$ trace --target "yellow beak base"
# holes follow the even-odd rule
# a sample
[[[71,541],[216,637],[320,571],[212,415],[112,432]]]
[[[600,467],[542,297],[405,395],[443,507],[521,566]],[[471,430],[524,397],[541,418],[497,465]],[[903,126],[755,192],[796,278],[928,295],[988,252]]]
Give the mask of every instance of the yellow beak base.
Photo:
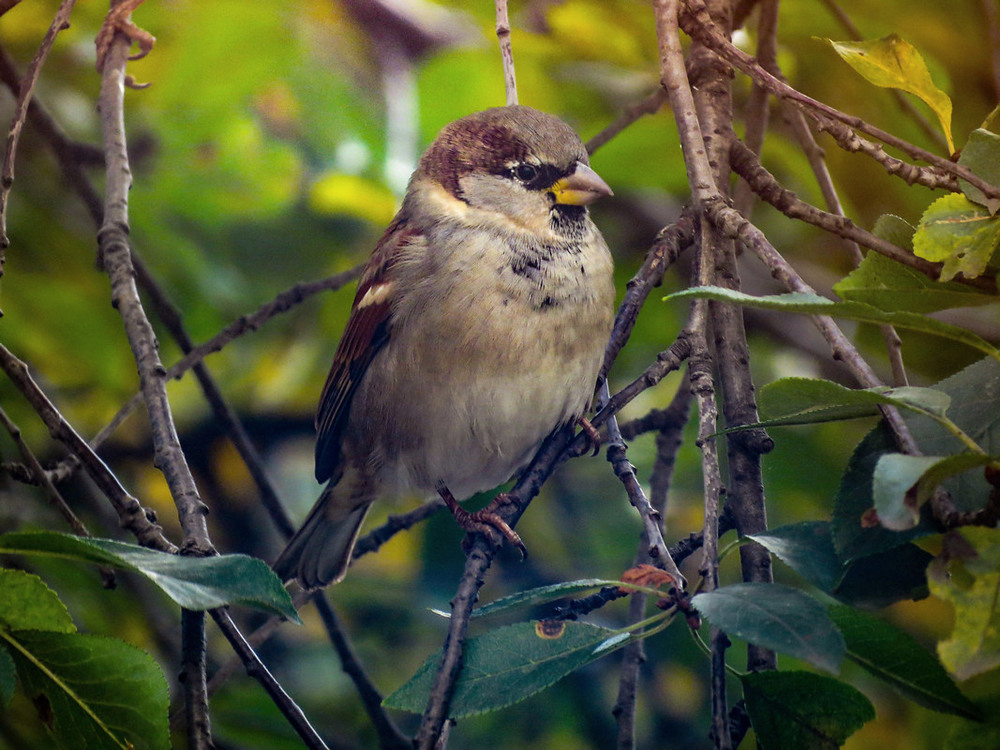
[[[588,205],[600,197],[614,195],[611,189],[606,183],[594,170],[584,163],[578,161],[573,173],[553,184],[549,191],[553,194],[556,202],[560,204],[583,206]]]

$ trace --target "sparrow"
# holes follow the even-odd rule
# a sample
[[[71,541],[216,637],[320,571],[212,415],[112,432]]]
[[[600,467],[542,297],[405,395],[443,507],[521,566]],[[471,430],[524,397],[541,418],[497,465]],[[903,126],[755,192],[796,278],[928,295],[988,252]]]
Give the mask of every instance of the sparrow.
[[[445,126],[419,160],[399,210],[377,244],[362,273],[348,321],[321,396],[316,419],[316,480],[327,485],[306,519],[272,567],[284,582],[295,578],[304,589],[320,588],[343,579],[362,523],[375,498],[439,493],[465,530],[499,533],[523,549],[519,538],[494,511],[503,496],[475,514],[460,508],[458,501],[501,485],[527,465],[541,442],[558,427],[580,420],[590,407],[613,319],[613,262],[604,239],[588,215],[588,204],[613,192],[589,165],[588,155],[578,135],[560,119],[529,107],[513,105],[474,113]]]

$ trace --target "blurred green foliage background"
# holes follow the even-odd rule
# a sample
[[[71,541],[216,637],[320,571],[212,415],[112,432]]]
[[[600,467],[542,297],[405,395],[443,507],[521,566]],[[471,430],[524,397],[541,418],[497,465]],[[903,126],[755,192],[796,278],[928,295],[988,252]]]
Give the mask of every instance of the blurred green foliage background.
[[[141,5],[133,19],[159,40],[149,57],[129,64],[130,73],[153,86],[125,94],[134,181],[130,209],[133,246],[182,312],[196,343],[300,280],[314,280],[364,261],[392,214],[418,153],[451,119],[505,101],[491,2],[430,2],[169,0]],[[0,341],[29,364],[48,394],[82,435],[93,436],[137,389],[136,370],[103,274],[95,268],[95,227],[42,138],[29,126],[22,139],[10,207],[6,261],[0,294]],[[512,2],[513,43],[521,103],[559,114],[588,139],[659,85],[652,9],[640,0]],[[206,360],[268,462],[268,469],[290,511],[300,519],[320,491],[312,479],[312,412],[354,293],[349,288],[314,297]],[[445,608],[461,570],[460,534],[448,518],[435,518],[358,563],[331,597],[378,688],[393,691],[439,645],[446,623],[428,608]],[[640,524],[605,461],[580,459],[562,468],[518,527],[533,554],[524,566],[504,552],[483,593],[486,600],[533,585],[586,577],[616,578],[631,563]],[[620,290],[637,268],[658,230],[674,218],[689,194],[672,117],[665,109],[634,124],[593,155],[592,164],[616,192],[593,211],[615,255]],[[995,105],[990,50],[980,1],[845,0],[839,4],[868,39],[895,31],[922,51],[936,81],[955,101],[954,131],[959,146]],[[454,748],[599,748],[613,745],[617,657],[612,656],[510,710],[462,721],[451,740]],[[273,559],[281,544],[233,447],[221,435],[191,377],[169,386],[183,444],[199,478],[217,548]],[[795,88],[928,148],[937,148],[885,92],[869,86],[816,37],[848,38],[824,1],[785,2],[781,10],[779,63]],[[371,747],[375,738],[313,612],[306,610],[304,629],[286,625],[261,655],[334,747]],[[707,662],[680,626],[650,641],[639,706],[640,747],[693,748],[707,746]],[[34,569],[63,597],[81,630],[119,636],[156,654],[169,677],[178,670],[176,612],[150,589],[125,577],[116,591],[103,591],[93,571],[33,561]],[[764,459],[771,525],[826,517],[846,458],[870,424],[840,424],[774,431],[776,450]],[[106,6],[80,2],[40,76],[36,97],[75,141],[99,144],[93,40]],[[862,156],[841,153],[829,139],[822,141],[848,216],[867,228],[884,212],[915,222],[935,193],[897,181]],[[757,384],[794,374],[841,377],[809,323],[748,312]],[[301,745],[254,681],[236,675],[213,698],[213,724],[220,748],[293,748]],[[953,721],[914,706],[849,666],[845,675],[875,702],[880,716],[849,741],[847,748],[939,748]],[[850,268],[849,254],[833,239],[760,206],[753,218],[812,285],[825,291]],[[101,453],[177,540],[176,516],[164,483],[153,467],[145,417],[132,416]],[[654,292],[611,376],[612,390],[632,380],[674,339],[687,307],[662,303]],[[54,0],[25,0],[0,18],[0,44],[23,72],[59,4]],[[701,527],[700,462],[690,434],[677,468],[666,522],[670,541]],[[783,184],[813,204],[822,202],[807,165],[775,111],[762,160]],[[929,384],[978,358],[972,352],[904,333],[904,353],[915,384]],[[40,492],[5,479],[0,487],[0,529],[61,526]],[[888,615],[928,644],[949,631],[948,608],[929,600],[895,606]],[[62,454],[9,382],[2,380],[0,400],[38,454],[50,461]],[[28,705],[16,702],[0,719],[0,747],[46,747]],[[96,535],[117,536],[116,521],[85,480],[67,490]],[[670,378],[630,406],[623,420],[667,404],[681,379]],[[652,435],[633,443],[629,458],[647,478],[655,455]],[[862,326],[855,334],[882,373],[888,370],[877,334]],[[749,260],[742,269],[747,292],[773,291],[773,282]],[[960,321],[995,339],[995,311],[987,308]],[[664,279],[663,293],[686,285],[686,261]],[[180,356],[176,344],[160,329],[161,356],[168,365]],[[0,122],[10,122],[14,97],[0,90]],[[739,75],[733,85],[737,113],[750,89]],[[214,665],[230,656],[211,629]],[[753,22],[736,39],[753,52]],[[621,605],[600,615],[611,623],[625,618]],[[0,441],[4,460],[16,455],[8,435]],[[739,567],[729,558],[722,573],[735,581]],[[99,190],[103,179],[99,165],[89,172]],[[260,620],[240,611],[248,630]],[[393,509],[377,509],[369,527]]]

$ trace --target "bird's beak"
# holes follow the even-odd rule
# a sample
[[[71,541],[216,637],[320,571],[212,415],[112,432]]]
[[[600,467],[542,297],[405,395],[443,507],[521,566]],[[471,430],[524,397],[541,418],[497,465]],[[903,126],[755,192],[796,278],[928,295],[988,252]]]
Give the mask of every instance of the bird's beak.
[[[563,204],[586,206],[601,197],[613,195],[612,190],[602,178],[591,168],[582,162],[578,161],[572,174],[557,181],[549,190],[554,196],[556,203]]]

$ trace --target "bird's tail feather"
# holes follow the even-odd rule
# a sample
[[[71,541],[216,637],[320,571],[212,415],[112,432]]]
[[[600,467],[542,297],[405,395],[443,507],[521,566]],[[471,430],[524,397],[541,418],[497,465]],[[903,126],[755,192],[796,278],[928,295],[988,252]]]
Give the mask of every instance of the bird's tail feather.
[[[272,567],[277,575],[284,581],[295,579],[307,590],[316,589],[338,582],[345,576],[361,526],[371,506],[370,501],[354,507],[342,508],[335,502],[331,502],[332,486],[328,485],[298,532],[293,536]]]

